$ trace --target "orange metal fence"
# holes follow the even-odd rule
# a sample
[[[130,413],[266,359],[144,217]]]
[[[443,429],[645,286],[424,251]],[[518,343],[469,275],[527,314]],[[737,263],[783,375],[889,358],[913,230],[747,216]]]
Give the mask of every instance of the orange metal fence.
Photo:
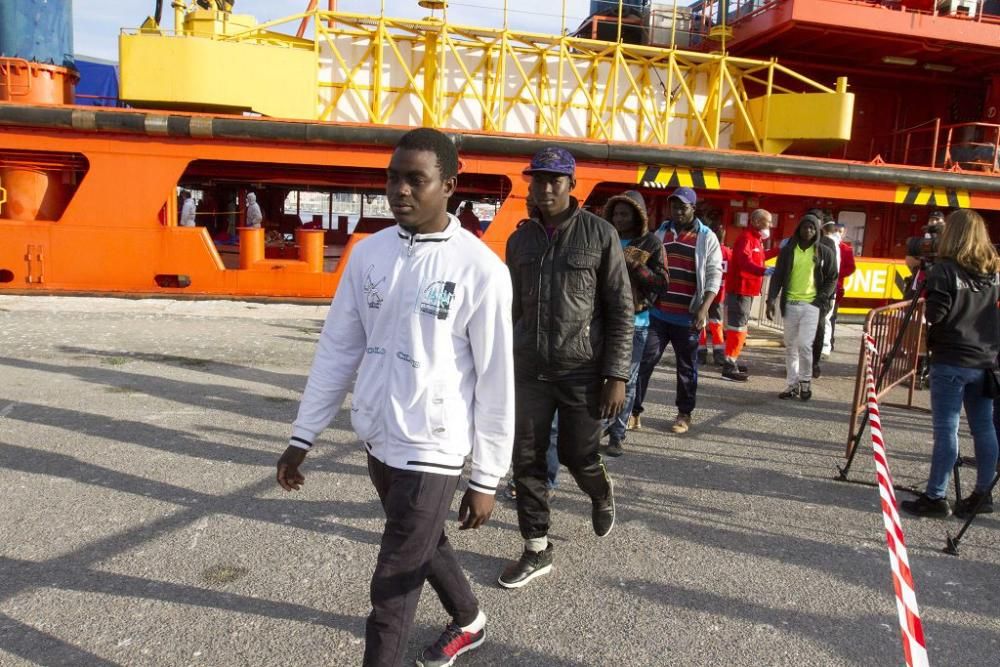
[[[902,301],[871,310],[865,320],[864,332],[874,338],[876,350],[873,375],[881,380],[876,387],[879,403],[888,392],[897,387],[906,385],[908,391],[907,400],[903,407],[912,408],[914,393],[917,387],[919,359],[925,352],[924,299],[919,299],[911,311],[912,301]],[[856,443],[857,430],[867,404],[865,385],[867,357],[865,353],[865,337],[860,344],[858,368],[851,413],[845,456],[850,458]],[[883,365],[898,340],[899,344],[887,368]]]

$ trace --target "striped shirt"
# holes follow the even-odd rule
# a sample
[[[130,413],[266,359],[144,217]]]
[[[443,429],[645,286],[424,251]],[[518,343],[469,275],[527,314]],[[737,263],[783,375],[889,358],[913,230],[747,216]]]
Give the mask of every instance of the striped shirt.
[[[667,292],[656,301],[652,316],[673,324],[690,325],[693,320],[690,307],[696,293],[696,247],[698,235],[693,229],[687,232],[678,233],[672,231],[665,233],[663,241],[670,283]]]

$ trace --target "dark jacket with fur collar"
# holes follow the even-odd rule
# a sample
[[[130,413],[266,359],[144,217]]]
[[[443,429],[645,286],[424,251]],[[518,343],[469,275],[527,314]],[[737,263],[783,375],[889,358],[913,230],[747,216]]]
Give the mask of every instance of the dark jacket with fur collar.
[[[507,241],[506,258],[513,285],[514,356],[516,376],[549,380],[568,379],[587,381],[602,377],[628,380],[631,362],[634,315],[627,270],[617,231],[603,219],[580,208],[574,198],[571,203],[575,213],[558,228],[550,240],[543,224],[537,219],[523,220]]]

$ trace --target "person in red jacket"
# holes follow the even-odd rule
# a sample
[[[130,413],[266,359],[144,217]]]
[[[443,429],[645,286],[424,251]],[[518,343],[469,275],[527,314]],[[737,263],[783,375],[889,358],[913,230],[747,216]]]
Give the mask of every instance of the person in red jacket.
[[[706,365],[708,349],[707,344],[709,335],[711,339],[713,352],[713,360],[716,365],[723,366],[725,362],[723,326],[723,307],[726,295],[726,282],[724,278],[718,293],[709,310],[708,316],[707,327],[701,331],[699,339],[699,350],[698,355],[699,365]],[[732,252],[730,248],[724,245],[724,226],[720,219],[710,222],[709,228],[715,233],[719,240],[722,257],[722,272],[724,277],[727,271]]]
[[[773,218],[767,210],[757,209],[752,212],[748,226],[734,244],[728,266],[725,283],[728,294],[726,298],[725,355],[722,373],[723,379],[745,383],[749,378],[746,367],[737,363],[747,336],[749,319],[753,298],[760,295],[764,276],[768,273],[762,242],[769,237]]]

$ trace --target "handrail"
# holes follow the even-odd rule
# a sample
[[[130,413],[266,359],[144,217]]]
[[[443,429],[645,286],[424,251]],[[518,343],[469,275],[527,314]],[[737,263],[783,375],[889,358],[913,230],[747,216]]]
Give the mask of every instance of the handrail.
[[[953,14],[943,13],[938,9],[938,0],[932,0],[932,10],[909,7],[898,0],[822,0],[826,2],[864,6],[882,11],[896,11],[916,15],[959,19],[957,20],[1000,24],[1000,16],[986,13],[984,0],[978,0],[975,15],[957,13]],[[730,0],[726,24],[731,27],[767,12],[786,2],[792,2],[796,0]],[[711,19],[713,25],[720,25],[719,10],[722,4],[720,0],[701,0],[689,6],[693,13],[702,13]]]
[[[31,75],[32,63],[25,59],[13,57],[4,57],[0,59],[0,73],[3,77],[3,82],[7,90],[7,98],[10,99],[16,96],[28,96],[31,92],[33,78]],[[13,75],[12,71],[15,66],[23,68],[29,72],[26,78],[26,83],[16,86],[13,82]]]
[[[970,165],[977,167],[985,167],[991,173],[1000,171],[1000,124],[979,122],[967,122],[944,125],[939,117],[905,128],[878,136],[893,139],[887,161],[892,163],[948,170]],[[993,147],[992,162],[988,164],[983,160],[964,160],[954,158],[954,150],[955,146],[980,147]],[[994,139],[988,140],[955,141],[955,132],[964,128],[978,128],[994,133]],[[925,134],[931,135],[929,144],[914,146],[917,138]],[[897,150],[896,137],[904,137],[901,159],[897,161]],[[930,150],[929,160],[911,160],[914,153],[922,153]],[[877,137],[873,137],[870,149],[873,158],[876,153],[876,141]]]

